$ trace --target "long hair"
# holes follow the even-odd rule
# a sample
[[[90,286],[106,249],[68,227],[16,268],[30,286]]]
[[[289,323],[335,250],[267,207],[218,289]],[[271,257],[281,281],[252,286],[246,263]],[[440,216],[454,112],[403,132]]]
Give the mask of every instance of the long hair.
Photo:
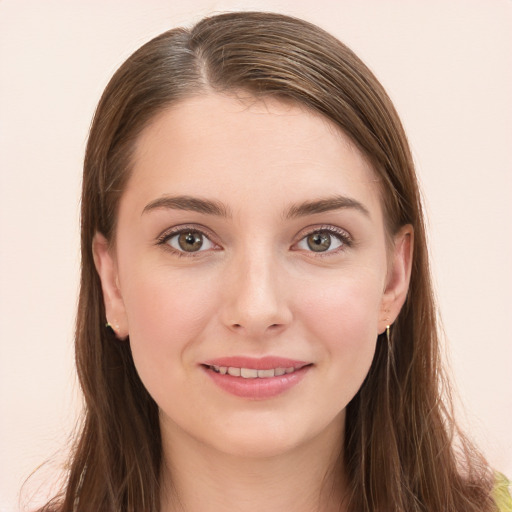
[[[393,511],[398,512],[489,512],[496,509],[491,494],[492,474],[481,457],[456,428],[441,367],[436,312],[431,281],[421,202],[411,154],[402,125],[388,95],[371,72],[352,51],[332,36],[310,23],[279,14],[245,12],[219,15],[202,20],[191,29],[175,29],[161,34],[136,51],[114,75],[101,98],[92,124],[85,157],[81,211],[81,284],[76,330],[76,364],[85,402],[83,422],[70,459],[66,489],[43,510],[124,512],[159,511],[161,444],[157,406],[142,384],[133,363],[129,343],[120,343],[105,328],[105,311],[99,278],[95,268],[91,250],[94,233],[101,232],[111,243],[115,243],[116,216],[120,197],[130,174],[131,159],[137,137],[158,112],[186,98],[208,92],[248,91],[257,97],[282,97],[296,102],[334,122],[347,134],[371,163],[380,184],[387,231],[390,236],[406,223],[414,227],[414,258],[409,292],[404,306],[392,328],[390,339],[381,335],[370,371],[358,393],[348,405],[343,453],[339,462],[347,475],[350,491],[348,509],[357,512]]]

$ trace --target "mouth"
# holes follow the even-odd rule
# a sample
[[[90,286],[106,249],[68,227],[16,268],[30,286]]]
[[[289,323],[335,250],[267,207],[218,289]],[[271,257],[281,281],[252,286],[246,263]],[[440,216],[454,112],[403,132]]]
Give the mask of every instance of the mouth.
[[[282,367],[266,369],[245,368],[243,367],[226,366],[208,365],[206,368],[222,375],[229,375],[235,377],[240,377],[246,379],[263,379],[290,374],[296,371],[296,367]]]
[[[261,400],[275,397],[292,388],[299,383],[314,365],[306,362],[277,357],[252,358],[242,357],[230,357],[203,362],[201,365],[205,372],[217,386],[230,394],[243,398],[254,400]]]

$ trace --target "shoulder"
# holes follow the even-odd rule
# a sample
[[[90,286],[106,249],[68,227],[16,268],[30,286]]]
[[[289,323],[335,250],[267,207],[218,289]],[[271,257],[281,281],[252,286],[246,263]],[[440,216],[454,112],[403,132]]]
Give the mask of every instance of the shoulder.
[[[495,481],[495,485],[493,491],[493,496],[496,503],[498,507],[499,512],[512,512],[512,498],[510,493],[511,483],[504,475],[500,473],[496,473]]]

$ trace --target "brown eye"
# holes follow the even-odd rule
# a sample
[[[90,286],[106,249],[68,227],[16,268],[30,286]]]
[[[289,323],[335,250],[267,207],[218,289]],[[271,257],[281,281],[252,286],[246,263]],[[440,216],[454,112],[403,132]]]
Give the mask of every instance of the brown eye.
[[[315,252],[322,252],[327,250],[330,248],[332,235],[324,232],[318,232],[310,234],[307,238],[307,244],[310,249]]]
[[[184,251],[189,252],[193,252],[197,251],[202,247],[203,243],[203,237],[201,233],[195,232],[189,232],[185,233],[181,233],[178,237],[178,244],[180,248]]]
[[[199,231],[190,230],[186,230],[167,237],[163,243],[167,244],[178,252],[187,253],[202,252],[211,249],[215,247],[206,235]]]
[[[324,228],[311,232],[303,237],[297,244],[296,247],[301,250],[309,252],[330,254],[351,246],[351,242],[350,235],[345,231],[336,227]]]

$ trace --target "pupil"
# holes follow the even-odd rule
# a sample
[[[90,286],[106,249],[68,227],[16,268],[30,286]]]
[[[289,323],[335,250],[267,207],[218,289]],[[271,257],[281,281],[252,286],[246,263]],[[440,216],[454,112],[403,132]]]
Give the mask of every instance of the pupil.
[[[200,249],[203,243],[201,234],[189,232],[190,233],[182,233],[179,237],[178,242],[179,240],[179,245],[181,249],[187,252],[192,252],[196,251]]]
[[[330,236],[324,233],[316,233],[309,236],[307,240],[308,245],[311,250],[317,252],[321,252],[326,250],[330,247],[331,243]]]

